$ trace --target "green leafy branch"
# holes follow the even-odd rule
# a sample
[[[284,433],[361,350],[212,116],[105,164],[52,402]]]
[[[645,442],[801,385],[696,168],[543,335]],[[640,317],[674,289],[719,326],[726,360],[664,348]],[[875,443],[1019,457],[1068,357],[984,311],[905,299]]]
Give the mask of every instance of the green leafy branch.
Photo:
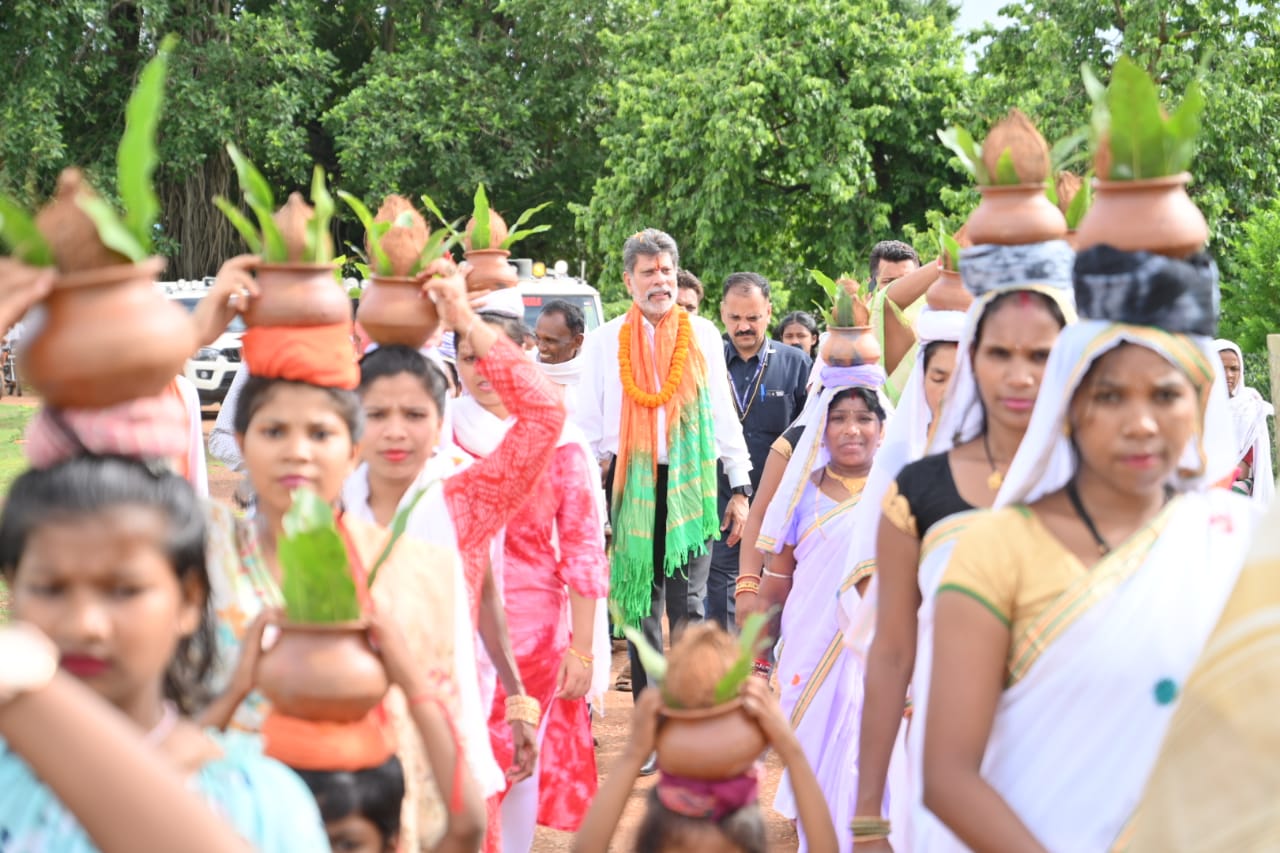
[[[402,213],[392,222],[378,222],[365,204],[350,193],[339,191],[338,195],[353,211],[365,229],[367,243],[371,257],[366,257],[367,265],[366,271],[381,276],[389,276],[393,274],[392,264],[382,245],[382,239],[392,227],[410,227],[412,223],[411,214],[407,211]],[[460,220],[453,223],[445,221],[435,205],[425,194],[422,198],[429,203],[428,208],[444,222],[445,228],[432,230],[422,251],[410,270],[410,276],[417,275],[432,262],[444,256],[462,239],[462,235],[457,229]]]
[[[1096,144],[1109,147],[1109,158],[1104,158],[1104,165],[1109,164],[1106,177],[1113,180],[1137,180],[1175,175],[1188,170],[1194,158],[1206,103],[1200,83],[1194,79],[1188,86],[1181,103],[1167,116],[1161,104],[1158,88],[1149,74],[1129,57],[1121,56],[1114,65],[1109,85],[1104,87],[1088,65],[1081,66],[1085,87],[1093,102],[1092,125]]]
[[[331,506],[310,489],[304,488],[294,491],[292,504],[283,519],[284,536],[278,541],[277,552],[282,574],[282,588],[287,618],[294,623],[331,624],[359,620],[362,614],[347,550]],[[366,587],[371,588],[379,572],[407,527],[408,518],[432,483],[416,493],[397,513],[392,522],[387,543],[366,577]]]

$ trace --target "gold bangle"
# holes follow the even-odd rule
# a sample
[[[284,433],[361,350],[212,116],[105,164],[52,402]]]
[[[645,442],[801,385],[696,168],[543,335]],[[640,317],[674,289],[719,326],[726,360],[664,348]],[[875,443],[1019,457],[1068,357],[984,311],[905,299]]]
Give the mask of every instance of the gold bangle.
[[[867,841],[888,839],[891,831],[890,821],[880,816],[855,816],[850,823],[850,828],[855,841]]]
[[[505,719],[507,723],[523,722],[536,729],[540,723],[541,713],[540,704],[536,698],[522,694],[507,697],[505,701]]]
[[[585,655],[579,652],[571,646],[568,649],[569,653],[575,657],[582,664],[584,668],[590,669],[594,660],[593,656],[589,655]]]
[[[738,578],[735,584],[735,595],[746,593],[758,593],[760,588],[760,580],[758,576],[743,576]]]

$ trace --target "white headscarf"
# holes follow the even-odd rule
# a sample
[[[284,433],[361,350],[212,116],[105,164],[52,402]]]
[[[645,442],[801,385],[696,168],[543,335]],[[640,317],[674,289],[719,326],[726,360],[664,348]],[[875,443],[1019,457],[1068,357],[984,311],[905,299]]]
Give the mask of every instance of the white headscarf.
[[[1266,418],[1274,415],[1274,408],[1254,389],[1245,385],[1243,353],[1238,345],[1226,339],[1214,340],[1214,347],[1219,354],[1227,351],[1234,352],[1240,365],[1241,372],[1234,387],[1230,389],[1230,406],[1235,431],[1237,462],[1243,459],[1252,450],[1254,454],[1253,465],[1254,480],[1252,498],[1269,503],[1275,492],[1274,470],[1272,466],[1271,441]]]
[[[853,387],[867,387],[877,390],[881,405],[887,414],[892,413],[892,406],[881,390],[887,377],[879,363],[849,367],[824,367],[821,375],[822,389],[820,393],[811,393],[802,412],[793,425],[803,428],[773,499],[767,508],[756,545],[758,550],[777,553],[782,550],[786,527],[799,502],[810,474],[831,461],[825,442],[825,427],[832,399],[842,390]]]
[[[966,322],[959,340],[957,361],[928,450],[930,454],[942,453],[981,434],[985,417],[970,355],[983,315],[994,300],[1007,293],[1021,291],[1041,293],[1059,305],[1068,324],[1075,320],[1074,294],[1072,290],[1071,265],[1075,253],[1061,240],[1022,246],[977,246],[962,250],[960,267],[965,286],[976,296],[966,314]]]
[[[937,311],[925,307],[917,321],[919,352],[893,417],[886,428],[881,446],[877,452],[861,498],[855,510],[854,537],[850,548],[848,565],[851,573],[866,573],[874,566],[877,536],[881,521],[883,498],[906,465],[921,458],[927,450],[932,416],[925,393],[926,384],[924,350],[932,342],[958,342],[965,326],[966,313],[961,311]],[[840,623],[846,634],[846,641],[858,654],[865,654],[874,624],[874,607],[869,606],[859,619],[856,615],[863,600],[854,585],[841,595]]]
[[[1199,391],[1205,409],[1201,427],[1183,452],[1170,484],[1179,491],[1205,490],[1229,475],[1235,466],[1233,430],[1221,362],[1209,337],[1168,333],[1157,328],[1097,320],[1083,320],[1064,329],[1049,358],[1041,387],[1053,391],[1039,395],[1026,433],[997,498],[995,507],[1019,503],[1030,503],[1065,486],[1077,469],[1074,447],[1066,430],[1069,405],[1074,393],[1096,360],[1122,344],[1135,344],[1154,351],[1185,372]]]

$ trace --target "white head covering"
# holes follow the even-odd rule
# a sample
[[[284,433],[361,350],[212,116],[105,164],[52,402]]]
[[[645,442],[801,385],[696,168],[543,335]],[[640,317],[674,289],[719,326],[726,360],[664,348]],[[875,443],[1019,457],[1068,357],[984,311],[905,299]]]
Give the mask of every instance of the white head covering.
[[[1210,338],[1169,333],[1156,328],[1097,320],[1083,320],[1064,330],[1048,360],[1042,387],[1054,391],[1038,396],[1029,427],[996,500],[996,507],[1017,503],[1030,503],[1065,486],[1077,468],[1074,448],[1066,429],[1069,405],[1076,390],[1096,360],[1122,344],[1137,344],[1155,352],[1185,371],[1200,393],[1205,415],[1200,429],[1185,449],[1171,483],[1179,491],[1202,490],[1227,477],[1235,467],[1233,429],[1225,389],[1225,375]]]
[[[1122,344],[1140,345],[1158,354],[1183,371],[1196,388],[1203,414],[1199,428],[1184,450],[1169,484],[1179,491],[1204,490],[1228,476],[1236,465],[1234,436],[1222,365],[1212,340],[1218,312],[1217,268],[1204,252],[1181,261],[1145,252],[1123,252],[1102,244],[1078,255],[1073,273],[1077,303],[1088,318],[1063,331],[1051,353],[1041,386],[1053,392],[1039,394],[1027,432],[997,497],[996,506],[1032,502],[1065,486],[1077,469],[1075,450],[1067,429],[1070,400],[1096,360]]]
[[[1231,389],[1229,402],[1235,432],[1237,461],[1243,460],[1250,451],[1254,451],[1253,470],[1254,475],[1252,497],[1261,501],[1269,503],[1275,492],[1274,470],[1272,466],[1270,433],[1267,427],[1267,418],[1274,415],[1274,407],[1262,397],[1260,392],[1244,384],[1244,359],[1240,347],[1233,342],[1225,339],[1214,340],[1214,349],[1220,354],[1225,351],[1235,352],[1242,371]]]
[[[879,363],[849,367],[824,367],[821,375],[822,389],[820,393],[811,393],[800,416],[792,425],[803,427],[803,431],[795,446],[776,493],[766,512],[756,546],[761,551],[780,552],[784,544],[783,535],[790,519],[797,507],[810,474],[830,461],[830,455],[825,444],[825,426],[832,399],[842,390],[853,387],[865,387],[876,389],[882,406],[888,415],[893,408],[881,390],[887,376]]]
[[[879,527],[882,501],[890,485],[907,464],[922,457],[927,450],[932,416],[925,394],[925,374],[924,351],[929,343],[940,341],[957,342],[963,332],[966,314],[960,311],[936,311],[925,307],[918,319],[919,353],[874,461],[862,497],[856,510],[860,517],[854,528],[860,531],[850,551],[850,567],[855,570],[864,563],[874,560],[876,531]]]
[[[1069,324],[1075,319],[1071,272],[1074,253],[1063,240],[1018,246],[981,245],[962,250],[960,267],[965,286],[976,296],[966,315],[966,322],[959,340],[957,361],[928,450],[932,454],[944,452],[981,434],[985,418],[970,356],[979,324],[986,310],[995,299],[1009,292],[1024,291],[1041,293],[1057,302]]]
[[[927,450],[932,415],[925,394],[925,366],[924,351],[928,344],[939,341],[958,342],[965,326],[966,313],[961,311],[937,311],[926,307],[917,319],[919,352],[894,414],[886,429],[857,507],[853,528],[856,532],[850,545],[848,565],[852,573],[866,573],[874,567],[877,535],[881,523],[883,498],[906,464],[921,458]],[[860,654],[865,653],[874,625],[874,609],[868,607],[862,620],[855,616],[863,599],[854,586],[841,595],[840,624],[846,635],[846,642]]]

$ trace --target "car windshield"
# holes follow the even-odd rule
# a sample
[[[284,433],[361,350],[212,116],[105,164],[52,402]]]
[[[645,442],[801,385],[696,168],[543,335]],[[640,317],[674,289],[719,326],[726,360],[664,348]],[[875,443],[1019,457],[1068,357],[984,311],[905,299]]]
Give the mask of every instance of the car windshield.
[[[189,313],[194,312],[196,306],[203,296],[186,296],[176,297],[175,300],[183,306]],[[236,315],[228,326],[226,331],[232,333],[242,333],[246,330],[246,326],[241,316]]]
[[[534,327],[544,305],[554,300],[562,300],[578,306],[584,313],[585,325],[588,332],[601,325],[601,319],[597,312],[595,300],[591,295],[583,294],[534,294],[524,293],[523,298],[526,325],[530,328]]]

